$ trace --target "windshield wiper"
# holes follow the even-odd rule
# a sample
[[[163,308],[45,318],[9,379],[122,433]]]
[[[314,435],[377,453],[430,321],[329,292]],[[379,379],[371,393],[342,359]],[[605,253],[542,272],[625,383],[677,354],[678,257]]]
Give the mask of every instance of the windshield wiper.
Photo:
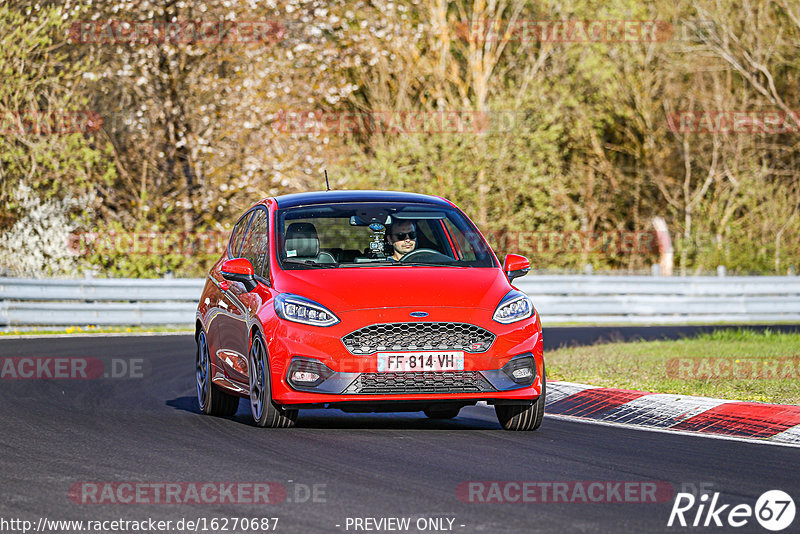
[[[431,262],[405,262],[399,261],[401,262],[397,262],[397,265],[412,266],[422,266],[445,267],[453,267],[458,266],[451,262],[439,262],[435,263]]]
[[[355,262],[347,262],[339,264],[342,267],[353,267],[376,266],[382,266],[391,265],[394,263],[387,260],[374,259],[374,260]]]
[[[466,267],[455,263],[459,260],[454,260],[450,262],[429,263],[427,262],[408,262],[384,260],[375,259],[370,261],[352,262],[338,264],[343,268],[352,267],[377,266],[391,266],[406,267],[410,266],[443,267]]]
[[[286,259],[282,261],[285,263],[289,263],[303,265],[312,265],[317,267],[330,268],[335,268],[340,265],[336,263],[319,263],[313,260]]]

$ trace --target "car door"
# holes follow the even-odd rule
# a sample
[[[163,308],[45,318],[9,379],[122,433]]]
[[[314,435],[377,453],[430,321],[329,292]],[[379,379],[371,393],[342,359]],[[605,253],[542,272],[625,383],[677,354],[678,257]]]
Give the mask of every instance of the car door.
[[[207,310],[204,320],[207,329],[209,348],[212,355],[218,356],[220,350],[225,347],[220,336],[220,324],[224,322],[230,308],[230,304],[225,295],[226,288],[229,284],[222,276],[218,264],[209,271],[209,281],[214,285],[214,291],[210,292],[206,300]],[[242,241],[253,213],[249,211],[241,217],[232,230],[224,259],[234,258],[238,256]],[[212,358],[212,362],[215,367],[221,367],[218,358]],[[215,378],[222,373],[215,373]]]
[[[246,353],[242,353],[238,346],[237,339],[241,330],[244,314],[241,307],[237,305],[238,299],[235,294],[244,291],[242,284],[224,279],[221,273],[217,270],[212,275],[212,280],[217,286],[219,290],[219,298],[216,304],[213,322],[211,328],[212,336],[215,342],[210,348],[216,356],[216,361],[222,371],[222,378],[227,381],[231,378],[237,379],[237,374],[244,374],[246,368]],[[245,236],[255,213],[252,209],[243,216],[236,225],[232,234],[227,254],[228,259],[241,257],[240,253]],[[241,369],[241,373],[236,370]]]
[[[248,386],[249,333],[251,322],[255,317],[262,303],[262,294],[258,291],[247,292],[242,283],[229,281],[227,290],[224,294],[223,302],[228,306],[225,313],[220,314],[222,319],[219,323],[218,336],[224,348],[219,354],[220,359],[225,365],[226,373],[231,379]],[[256,276],[263,280],[268,244],[268,213],[265,208],[261,207],[255,209],[243,238],[238,257],[248,259],[253,266]]]

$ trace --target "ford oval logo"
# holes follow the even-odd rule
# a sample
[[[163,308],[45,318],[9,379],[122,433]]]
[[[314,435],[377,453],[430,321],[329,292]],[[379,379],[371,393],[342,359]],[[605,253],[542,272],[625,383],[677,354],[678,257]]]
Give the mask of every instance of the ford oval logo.
[[[410,312],[410,316],[415,317],[421,318],[422,317],[427,317],[429,314],[426,312],[420,311]]]

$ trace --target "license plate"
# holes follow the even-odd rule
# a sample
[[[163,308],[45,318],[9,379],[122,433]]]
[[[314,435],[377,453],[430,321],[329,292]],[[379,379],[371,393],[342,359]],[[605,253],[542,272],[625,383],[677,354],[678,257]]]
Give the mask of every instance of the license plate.
[[[413,352],[377,353],[377,372],[452,371],[460,371],[464,369],[464,352],[458,351],[439,351],[435,352]]]

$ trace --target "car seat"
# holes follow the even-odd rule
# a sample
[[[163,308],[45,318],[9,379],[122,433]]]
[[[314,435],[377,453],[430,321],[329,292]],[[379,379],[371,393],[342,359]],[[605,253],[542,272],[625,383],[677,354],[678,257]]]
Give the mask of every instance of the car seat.
[[[315,226],[311,223],[291,223],[286,230],[286,235],[285,248],[287,259],[310,260],[319,263],[336,263],[335,258],[328,252],[320,252],[319,238]]]

